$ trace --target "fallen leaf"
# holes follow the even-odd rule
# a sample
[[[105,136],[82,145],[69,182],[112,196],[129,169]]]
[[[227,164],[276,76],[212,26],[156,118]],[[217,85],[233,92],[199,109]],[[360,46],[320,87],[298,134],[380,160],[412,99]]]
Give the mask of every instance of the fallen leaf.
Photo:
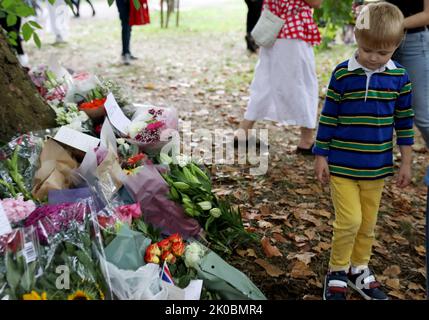
[[[317,254],[309,252],[304,252],[306,253],[298,254],[289,254],[287,257],[288,260],[296,259],[306,264],[306,265],[310,264],[311,260],[311,258],[315,256]]]
[[[271,211],[270,207],[264,205],[260,207],[261,214],[264,215],[271,215]]]
[[[397,265],[392,265],[383,271],[383,275],[390,276],[388,277],[394,278],[398,276],[401,272],[401,270],[399,266]]]
[[[415,246],[414,248],[420,256],[421,256],[425,257],[426,255],[426,248],[422,245],[418,246]]]
[[[408,289],[413,290],[424,290],[424,289],[421,285],[411,282],[408,285]]]
[[[400,282],[398,278],[394,279],[387,279],[385,282],[385,284],[389,287],[393,289],[395,289],[399,290],[401,286],[400,287]]]
[[[318,209],[320,210],[313,210],[311,211],[317,215],[325,217],[329,219],[330,219],[332,214],[328,211],[323,209]]]
[[[256,223],[258,224],[259,228],[266,229],[273,227],[273,224],[264,220],[260,220]]]
[[[395,290],[393,291],[388,292],[389,295],[395,297],[399,299],[404,300],[405,298],[404,294],[403,294],[400,292]]]
[[[277,277],[284,274],[285,272],[281,270],[281,269],[277,267],[272,265],[266,261],[261,259],[256,259],[255,262],[263,268],[264,268],[268,275],[269,275],[272,277]]]
[[[304,295],[303,298],[303,300],[321,300],[321,297],[320,296],[310,295]]]
[[[315,274],[309,267],[309,266],[304,263],[300,261],[299,261],[295,263],[291,272],[291,277],[296,278],[304,279],[315,275]]]
[[[409,241],[403,237],[399,235],[395,235],[397,234],[391,236],[393,237],[391,238],[395,239],[396,242],[401,245],[409,245]]]
[[[308,188],[306,189],[298,189],[294,190],[297,194],[304,195],[313,195],[314,193],[314,191],[312,189]]]
[[[323,251],[329,250],[331,248],[331,244],[326,242],[319,242],[316,246],[312,248],[313,250],[318,252],[321,253]]]
[[[310,241],[314,239],[315,237],[316,232],[315,229],[306,229],[304,232],[307,237]]]
[[[289,241],[280,234],[278,233],[273,233],[272,235],[275,240],[282,243],[286,243]]]
[[[247,252],[248,251],[244,250],[237,249],[236,251],[238,254],[239,255],[242,257],[245,257]]]
[[[269,238],[265,237],[263,237],[261,241],[261,243],[263,250],[265,254],[268,258],[275,256],[283,256],[282,254],[276,246],[272,246],[270,243],[270,242]]]
[[[257,256],[254,250],[252,249],[247,249],[247,256],[252,257],[257,257]]]
[[[321,221],[307,213],[304,212],[299,214],[299,218],[303,220],[308,221],[312,223],[317,226],[319,226],[323,223]]]

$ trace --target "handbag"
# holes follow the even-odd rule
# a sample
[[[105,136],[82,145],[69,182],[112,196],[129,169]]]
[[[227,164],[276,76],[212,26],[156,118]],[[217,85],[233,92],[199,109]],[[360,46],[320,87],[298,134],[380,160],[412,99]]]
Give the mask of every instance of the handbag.
[[[270,11],[268,7],[266,7],[262,12],[260,17],[257,23],[251,33],[251,34],[255,41],[259,46],[268,48],[273,46],[277,38],[279,33],[283,26],[285,22],[283,19],[277,16]]]

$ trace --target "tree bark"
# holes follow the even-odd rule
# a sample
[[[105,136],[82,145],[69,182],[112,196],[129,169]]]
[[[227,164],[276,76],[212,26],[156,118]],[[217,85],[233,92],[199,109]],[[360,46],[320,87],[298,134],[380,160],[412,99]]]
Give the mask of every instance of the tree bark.
[[[0,27],[0,141],[7,142],[15,135],[26,132],[54,127],[56,126],[55,117],[55,113],[42,99],[24,68],[22,68],[10,46],[7,42]]]

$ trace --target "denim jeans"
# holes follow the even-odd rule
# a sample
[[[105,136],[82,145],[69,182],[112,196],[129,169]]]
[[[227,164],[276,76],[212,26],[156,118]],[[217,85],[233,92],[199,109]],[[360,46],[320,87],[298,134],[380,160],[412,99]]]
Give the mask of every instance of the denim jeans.
[[[393,58],[405,67],[411,79],[413,88],[413,107],[415,115],[415,123],[425,141],[428,148],[429,148],[429,31],[423,31],[417,33],[407,34],[406,38],[397,51]]]
[[[132,28],[129,24],[130,4],[130,0],[116,0],[116,4],[118,9],[121,22],[122,32],[122,55],[128,54],[132,53],[130,51],[131,27]]]

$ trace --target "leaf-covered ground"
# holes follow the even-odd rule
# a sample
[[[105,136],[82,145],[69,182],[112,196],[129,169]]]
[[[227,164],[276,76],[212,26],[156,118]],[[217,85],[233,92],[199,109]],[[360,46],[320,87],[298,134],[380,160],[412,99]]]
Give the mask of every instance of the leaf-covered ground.
[[[222,0],[219,5],[209,1],[205,7],[194,1],[185,0],[179,28],[159,29],[159,13],[152,11],[152,25],[133,29],[132,52],[141,58],[131,66],[120,65],[120,26],[115,6],[108,8],[104,0],[96,1],[98,15],[90,19],[90,13],[83,3],[83,18],[72,20],[68,45],[52,46],[53,35],[42,34],[43,47],[40,51],[31,44],[26,44],[32,64],[44,64],[53,52],[65,66],[76,71],[86,70],[120,82],[128,89],[133,101],[177,107],[181,119],[192,122],[192,129],[235,129],[244,113],[249,94],[249,88],[257,58],[246,53],[244,41],[244,32],[246,9],[244,1]],[[332,224],[334,217],[328,187],[319,185],[314,178],[312,157],[297,156],[294,152],[298,138],[298,128],[279,126],[273,123],[263,122],[256,127],[269,129],[270,148],[269,169],[265,176],[249,176],[249,166],[237,165],[212,166],[215,189],[219,194],[230,195],[242,212],[244,222],[249,229],[261,235],[262,241],[239,249],[228,260],[252,279],[270,299],[320,299],[323,277],[328,265]],[[377,230],[377,239],[371,264],[392,299],[425,299],[425,269],[425,228],[426,188],[423,183],[423,177],[429,158],[419,137],[413,164],[414,174],[412,185],[403,190],[397,189],[389,178],[383,197]],[[317,52],[317,65],[322,98],[332,69],[336,64],[348,58],[354,48],[339,45],[328,51]],[[354,299],[360,299],[355,295],[350,296]]]

